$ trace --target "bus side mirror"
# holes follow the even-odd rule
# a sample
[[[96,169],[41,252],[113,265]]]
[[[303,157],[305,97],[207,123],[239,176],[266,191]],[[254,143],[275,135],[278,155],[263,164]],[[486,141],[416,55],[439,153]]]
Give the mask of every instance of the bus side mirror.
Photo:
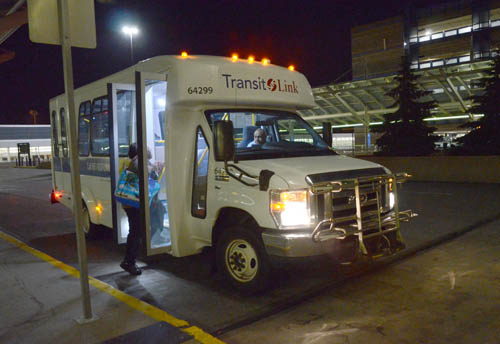
[[[322,133],[323,139],[327,144],[327,145],[331,147],[332,145],[332,127],[330,122],[323,122]]]
[[[214,153],[216,161],[225,161],[225,162],[234,160],[235,149],[233,133],[233,125],[232,121],[214,121]]]

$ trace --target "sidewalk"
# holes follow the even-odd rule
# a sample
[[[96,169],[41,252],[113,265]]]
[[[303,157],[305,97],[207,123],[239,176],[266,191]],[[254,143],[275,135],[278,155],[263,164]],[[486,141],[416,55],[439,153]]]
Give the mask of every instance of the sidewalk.
[[[139,343],[143,342],[154,343],[221,343],[220,341],[182,320],[176,319],[165,312],[121,292],[100,281],[91,278],[90,290],[93,313],[97,320],[82,324],[75,322],[83,317],[80,284],[76,270],[36,250],[29,247],[0,231],[0,291],[0,303],[2,307],[2,315],[0,319],[0,343]]]

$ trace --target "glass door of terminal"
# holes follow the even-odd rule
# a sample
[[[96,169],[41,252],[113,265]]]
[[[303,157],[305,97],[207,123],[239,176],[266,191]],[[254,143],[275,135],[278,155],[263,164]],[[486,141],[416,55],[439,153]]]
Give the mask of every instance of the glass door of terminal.
[[[139,152],[141,191],[141,210],[143,225],[146,231],[145,240],[148,255],[169,252],[171,248],[171,240],[166,187],[167,186],[166,177],[166,152],[165,148],[166,130],[166,118],[165,113],[167,96],[167,78],[165,74],[155,74],[143,72],[136,72],[136,88],[141,96],[137,98],[138,144]]]

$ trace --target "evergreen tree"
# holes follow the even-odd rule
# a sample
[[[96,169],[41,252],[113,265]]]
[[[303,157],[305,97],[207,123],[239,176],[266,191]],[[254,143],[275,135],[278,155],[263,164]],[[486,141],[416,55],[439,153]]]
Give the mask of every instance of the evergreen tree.
[[[428,155],[434,151],[434,144],[438,137],[431,135],[437,128],[429,127],[423,122],[423,119],[430,116],[431,109],[435,107],[436,103],[434,100],[430,101],[418,101],[422,98],[427,96],[433,92],[420,89],[417,84],[418,76],[411,71],[409,59],[403,55],[402,60],[401,69],[395,79],[399,85],[385,94],[396,101],[391,107],[399,107],[395,113],[384,114],[384,123],[378,127],[374,127],[372,131],[377,132],[381,132],[384,134],[375,142],[381,149],[380,155],[392,155],[409,156]]]
[[[491,61],[492,69],[488,71],[486,76],[478,81],[476,85],[485,89],[482,95],[472,96],[473,106],[470,111],[472,114],[484,114],[484,117],[476,121],[467,123],[461,127],[471,128],[471,131],[466,135],[457,141],[462,144],[460,151],[466,154],[495,155],[500,155],[500,54],[497,53],[496,57]]]

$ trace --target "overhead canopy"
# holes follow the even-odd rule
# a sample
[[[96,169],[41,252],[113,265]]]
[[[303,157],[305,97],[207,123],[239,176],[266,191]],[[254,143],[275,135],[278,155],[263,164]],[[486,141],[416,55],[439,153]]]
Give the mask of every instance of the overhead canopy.
[[[392,107],[394,100],[384,94],[396,86],[395,75],[383,77],[332,84],[313,88],[313,93],[316,105],[313,109],[299,111],[305,120],[309,121],[314,125],[319,125],[324,121],[330,122],[335,126],[354,126],[383,121],[383,115],[394,111],[398,108]],[[472,104],[470,97],[479,93],[484,90],[475,86],[473,82],[485,76],[485,72],[492,68],[487,59],[478,62],[458,64],[418,70],[416,74],[421,76],[418,80],[418,85],[425,90],[432,91],[431,95],[424,100],[437,100],[437,107],[432,110],[433,117],[444,118],[460,115],[471,117],[469,110]]]

